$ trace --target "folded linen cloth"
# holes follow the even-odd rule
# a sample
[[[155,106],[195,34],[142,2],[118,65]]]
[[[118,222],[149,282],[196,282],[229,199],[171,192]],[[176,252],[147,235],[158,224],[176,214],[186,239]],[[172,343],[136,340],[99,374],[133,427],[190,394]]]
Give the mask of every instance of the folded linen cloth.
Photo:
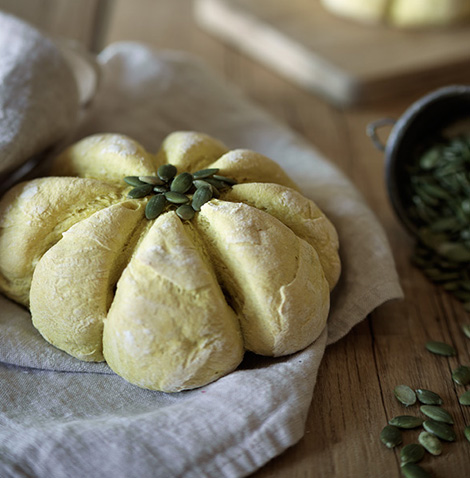
[[[382,302],[402,296],[389,246],[383,231],[374,216],[352,184],[333,166],[295,134],[252,105],[238,92],[226,85],[199,60],[180,52],[159,52],[138,44],[120,43],[109,46],[99,56],[102,72],[101,87],[88,114],[74,139],[98,132],[120,132],[137,139],[150,151],[155,151],[164,137],[173,130],[200,130],[223,140],[230,148],[243,147],[258,151],[279,162],[309,197],[315,200],[337,226],[340,238],[343,274],[333,296],[328,324],[320,338],[305,350],[291,356],[275,359],[248,354],[237,371],[203,388],[172,394],[149,391],[133,386],[114,374],[105,364],[83,363],[47,344],[32,326],[28,312],[4,298],[0,301],[0,476],[55,478],[86,476],[90,478],[159,477],[242,477],[251,473],[302,438],[318,370],[326,344],[338,340]]]

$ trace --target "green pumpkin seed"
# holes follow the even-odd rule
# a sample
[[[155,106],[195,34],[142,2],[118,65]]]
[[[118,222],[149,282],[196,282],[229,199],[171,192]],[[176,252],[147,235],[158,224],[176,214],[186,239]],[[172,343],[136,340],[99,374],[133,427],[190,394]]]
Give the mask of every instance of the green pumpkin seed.
[[[194,210],[191,206],[187,205],[181,205],[183,206],[179,206],[176,210],[176,214],[183,220],[189,220],[193,218],[195,214]]]
[[[462,365],[461,364],[458,368],[452,371],[452,377],[453,381],[459,385],[460,385],[464,386],[470,384],[470,367]]]
[[[468,441],[470,442],[470,426],[467,426],[464,430],[464,434]]]
[[[456,351],[452,346],[442,342],[434,341],[428,341],[425,346],[427,350],[435,354],[445,356],[452,356],[456,355]]]
[[[184,204],[189,202],[190,200],[186,195],[173,191],[169,191],[164,193],[164,195],[169,202],[176,204]]]
[[[151,220],[157,218],[164,210],[167,203],[165,196],[161,194],[159,194],[152,197],[147,204],[145,210],[145,215],[147,219]]]
[[[432,419],[423,421],[423,426],[426,431],[435,435],[439,438],[446,441],[455,441],[456,437],[454,430],[448,424],[436,421]]]
[[[470,404],[470,390],[468,390],[462,394],[459,398],[459,403],[462,405],[469,406]]]
[[[408,386],[406,385],[398,385],[394,390],[394,394],[397,399],[403,404],[406,406],[410,406],[415,404],[416,402],[416,395],[414,391]]]
[[[149,184],[144,184],[134,188],[129,191],[128,196],[129,198],[133,198],[135,199],[144,197],[151,193],[153,189],[153,186]]]
[[[397,446],[402,443],[402,435],[400,429],[392,425],[386,425],[382,430],[380,434],[380,439],[388,448],[392,448]]]
[[[391,419],[388,423],[399,428],[407,429],[411,429],[416,428],[422,425],[424,420],[420,417],[405,415],[400,415],[402,416],[397,416]]]
[[[200,179],[196,179],[193,181],[193,185],[198,189],[204,187],[208,187],[212,189],[212,187],[209,183],[204,180]]]
[[[200,211],[201,207],[212,198],[212,189],[209,184],[209,186],[207,187],[201,187],[197,189],[193,196],[192,201],[192,206],[195,211]]]
[[[215,174],[213,176],[214,180],[215,179],[223,182],[231,186],[238,184],[236,183],[238,182],[234,179],[219,175]]]
[[[204,180],[213,186],[218,189],[222,189],[228,187],[228,186],[225,182],[209,177]]]
[[[435,167],[439,162],[441,158],[441,153],[440,148],[435,147],[429,150],[421,157],[419,161],[419,165],[422,169],[427,170],[429,170]]]
[[[419,443],[431,454],[437,456],[442,453],[442,444],[438,438],[434,435],[428,432],[424,431],[420,433],[418,439]]]
[[[453,424],[454,422],[452,417],[450,413],[445,409],[438,406],[430,405],[423,405],[419,408],[423,414],[432,419],[437,421],[442,422],[449,424]]]
[[[400,450],[400,456],[402,464],[412,463],[416,463],[422,460],[425,454],[425,448],[420,444],[414,443],[406,445]]]
[[[147,184],[151,184],[155,186],[158,185],[163,185],[164,183],[159,177],[155,176],[139,176],[139,180]]]
[[[401,471],[404,477],[407,478],[431,478],[431,475],[423,468],[417,464],[413,463],[407,463],[401,467]]]
[[[168,191],[169,190],[168,185],[156,185],[158,186],[154,186],[153,190],[158,193],[164,193]]]
[[[436,393],[429,390],[423,389],[417,389],[416,391],[417,397],[420,402],[424,404],[431,405],[441,405],[443,402],[442,398]]]
[[[437,252],[441,255],[452,261],[462,263],[466,263],[470,261],[470,250],[464,245],[459,243],[451,242],[444,242],[437,248]]]
[[[463,324],[462,326],[462,330],[466,337],[470,339],[470,324]]]
[[[177,168],[174,165],[170,164],[164,164],[159,167],[157,171],[157,174],[160,179],[165,182],[169,182],[172,178],[173,179],[177,172]]]
[[[193,175],[195,179],[202,179],[210,177],[217,173],[218,173],[219,169],[217,168],[212,168],[210,169],[205,169],[194,172]]]
[[[191,188],[193,181],[193,177],[190,173],[184,172],[174,178],[171,184],[170,190],[176,192],[184,194]]]
[[[125,182],[130,185],[135,187],[144,185],[145,183],[138,178],[140,177],[134,176],[126,176],[128,177],[124,177],[124,182]]]

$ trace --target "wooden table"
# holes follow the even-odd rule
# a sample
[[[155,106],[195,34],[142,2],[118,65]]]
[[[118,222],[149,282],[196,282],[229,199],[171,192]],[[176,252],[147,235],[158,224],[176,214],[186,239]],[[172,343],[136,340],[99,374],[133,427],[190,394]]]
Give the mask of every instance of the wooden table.
[[[437,478],[464,478],[470,476],[470,444],[463,435],[463,427],[470,424],[470,407],[459,406],[457,398],[464,391],[464,387],[455,386],[450,377],[451,370],[460,363],[470,365],[470,340],[463,335],[459,326],[470,321],[461,304],[428,281],[409,261],[413,243],[396,219],[387,199],[383,176],[384,166],[383,155],[376,150],[365,133],[366,125],[372,121],[385,116],[398,117],[417,96],[360,108],[342,109],[296,87],[198,28],[192,15],[190,0],[115,0],[105,44],[125,39],[144,42],[159,48],[181,49],[198,54],[224,77],[245,92],[248,97],[305,137],[348,176],[362,193],[388,234],[405,294],[405,300],[385,304],[376,310],[343,339],[328,348],[321,366],[304,437],[299,443],[252,475],[257,478],[347,478],[360,477],[389,478],[401,476],[399,453],[388,449],[379,441],[380,431],[390,418],[407,412],[392,394],[397,384],[407,384],[414,388],[427,388],[440,394],[444,399],[445,407],[453,414],[458,438],[454,444],[444,444],[444,453],[438,457],[427,456],[421,464]],[[430,339],[452,343],[459,352],[458,358],[436,357],[425,350],[424,345]],[[418,432],[405,432],[405,443],[416,441]],[[415,405],[410,413],[419,413]]]

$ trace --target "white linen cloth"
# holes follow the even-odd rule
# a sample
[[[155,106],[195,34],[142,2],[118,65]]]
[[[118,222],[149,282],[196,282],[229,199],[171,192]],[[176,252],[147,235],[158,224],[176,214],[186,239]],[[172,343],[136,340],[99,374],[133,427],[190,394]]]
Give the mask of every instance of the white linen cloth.
[[[246,476],[295,443],[302,437],[319,367],[326,345],[339,339],[381,303],[402,295],[390,249],[383,230],[353,185],[332,165],[294,133],[255,107],[213,73],[199,60],[182,53],[156,51],[139,44],[123,43],[109,46],[98,56],[102,69],[101,86],[90,110],[75,134],[75,139],[97,132],[123,132],[139,141],[150,151],[156,151],[162,139],[173,130],[198,130],[215,136],[231,147],[249,148],[265,154],[281,164],[307,195],[316,201],[337,227],[340,239],[343,274],[334,292],[327,328],[316,342],[303,351],[287,357],[274,359],[247,354],[241,366],[234,372],[203,388],[172,394],[167,394],[141,389],[116,376],[106,365],[80,362],[46,343],[32,326],[28,311],[0,296],[0,477],[5,478],[31,477],[44,478],[159,478],[217,478]],[[30,139],[25,133],[20,140],[28,143]],[[5,91],[0,86],[0,100]]]

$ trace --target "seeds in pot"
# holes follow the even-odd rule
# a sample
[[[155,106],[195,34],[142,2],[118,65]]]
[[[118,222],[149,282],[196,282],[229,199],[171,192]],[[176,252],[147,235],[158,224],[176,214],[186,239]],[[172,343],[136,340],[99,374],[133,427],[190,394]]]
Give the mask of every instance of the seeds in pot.
[[[138,198],[142,198],[146,196],[152,192],[153,188],[153,186],[149,184],[144,184],[134,188],[129,191],[128,196],[130,198],[134,198],[134,199]]]
[[[423,426],[426,431],[435,435],[439,438],[446,441],[455,441],[456,437],[454,430],[448,424],[436,421],[432,419],[423,421]]]
[[[422,425],[424,420],[420,417],[406,415],[403,415],[392,418],[388,423],[399,428],[407,429],[411,429],[416,428]]]
[[[202,179],[210,177],[217,173],[218,173],[219,169],[217,168],[211,168],[209,169],[205,169],[197,171],[193,173],[193,177],[196,179]]]
[[[195,211],[200,211],[201,207],[212,198],[212,189],[209,184],[209,186],[207,187],[201,187],[196,190],[193,196],[192,201],[192,206]]]
[[[386,425],[382,430],[380,434],[380,439],[388,448],[392,448],[401,444],[402,442],[402,435],[400,429],[392,425]]]
[[[436,393],[429,390],[423,389],[417,389],[416,392],[417,397],[420,402],[424,404],[431,405],[441,405],[443,402],[442,398]]]
[[[462,365],[461,364],[458,368],[452,371],[452,377],[453,381],[459,385],[460,385],[464,386],[470,384],[470,367]]]
[[[462,405],[469,406],[470,404],[470,390],[468,390],[462,394],[459,398],[459,403]]]
[[[126,176],[128,177],[124,177],[124,182],[132,186],[140,186],[145,184],[146,183],[142,181],[136,176]]]
[[[427,350],[435,354],[445,356],[455,356],[456,354],[456,350],[450,345],[442,342],[436,341],[428,341],[425,346]]]
[[[407,463],[401,467],[401,471],[404,477],[407,478],[431,478],[431,475],[423,468],[417,464],[413,463]]]
[[[163,165],[162,165],[158,168],[157,173],[158,177],[163,181],[168,182],[172,179],[173,179],[177,172],[177,168],[173,165],[169,164],[165,164]]]
[[[156,218],[164,211],[166,203],[167,203],[166,199],[163,194],[159,194],[152,197],[147,204],[145,210],[145,215],[147,219],[151,220]]]
[[[183,204],[188,203],[190,199],[185,195],[184,194],[173,191],[169,191],[164,193],[164,195],[169,202],[176,204]]]
[[[193,180],[193,177],[190,173],[184,172],[174,178],[171,184],[170,190],[176,192],[182,193],[183,194],[187,192],[191,188]]]
[[[416,403],[416,395],[415,393],[409,386],[405,385],[398,385],[394,390],[394,394],[397,399],[403,404],[406,406],[410,406]]]
[[[438,406],[430,405],[422,405],[420,408],[421,412],[428,417],[434,420],[445,423],[450,424],[454,424],[453,418],[449,412],[443,408]]]
[[[470,338],[470,324],[463,324],[462,326],[462,330],[466,337],[469,338]]]
[[[464,434],[468,441],[470,442],[470,426],[467,426],[464,430]]]
[[[194,210],[191,206],[187,205],[181,205],[183,206],[179,206],[176,210],[176,214],[183,220],[189,220],[193,218],[195,214]]]
[[[164,183],[161,179],[156,176],[139,176],[139,180],[143,182],[144,183],[155,185],[163,185]]]
[[[422,460],[425,454],[425,448],[420,444],[414,443],[406,445],[400,450],[400,456],[402,464],[412,463],[416,463]]]
[[[442,453],[442,444],[438,438],[434,435],[428,432],[424,431],[420,433],[418,439],[419,443],[431,454],[437,456]]]

